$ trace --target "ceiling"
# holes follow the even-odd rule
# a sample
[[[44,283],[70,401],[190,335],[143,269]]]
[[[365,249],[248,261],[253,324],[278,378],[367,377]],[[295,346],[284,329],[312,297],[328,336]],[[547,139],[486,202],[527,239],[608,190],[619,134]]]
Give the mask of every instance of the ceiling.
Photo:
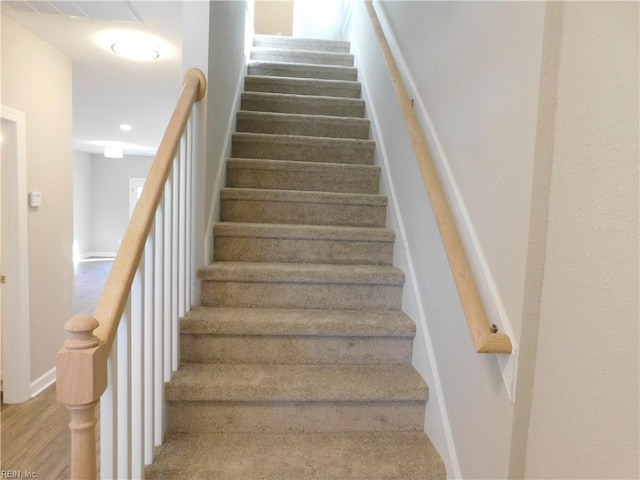
[[[121,147],[125,154],[154,155],[159,144],[180,91],[182,76],[182,1],[12,1],[2,0],[2,14],[6,15],[71,58],[73,67],[73,149],[102,155],[106,146]],[[167,50],[159,59],[152,62],[137,62],[121,58],[99,45],[98,36],[106,32],[121,29],[147,33],[156,37],[165,45]],[[124,123],[132,126],[131,131],[122,131],[119,126]]]

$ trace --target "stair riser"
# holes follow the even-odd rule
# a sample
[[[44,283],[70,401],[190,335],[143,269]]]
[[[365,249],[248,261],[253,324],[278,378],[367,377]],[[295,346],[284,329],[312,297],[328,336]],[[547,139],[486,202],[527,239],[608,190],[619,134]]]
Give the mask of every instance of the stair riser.
[[[227,166],[227,187],[307,191],[367,194],[376,194],[379,190],[379,172],[364,174],[357,172],[333,172],[322,173],[317,171],[294,170],[265,170],[257,168],[231,168]]]
[[[306,203],[279,201],[261,201],[234,199],[222,199],[220,217],[223,222],[273,223],[292,224],[379,227],[385,226],[386,206],[339,203]]]
[[[400,310],[402,302],[402,287],[391,285],[322,284],[308,283],[277,283],[216,281],[202,280],[201,302],[203,306],[224,307],[292,308],[323,309],[379,310]]]
[[[352,241],[328,240],[268,238],[234,237],[215,237],[214,246],[214,261],[236,261],[259,262],[288,263],[356,264],[383,265],[391,265],[393,257],[393,242],[374,242]]]
[[[412,337],[323,337],[301,336],[245,336],[181,334],[181,343],[182,361],[192,363],[226,363],[283,364],[407,364],[411,363]]]
[[[345,67],[320,66],[295,64],[259,62],[255,62],[248,65],[247,72],[250,75],[259,75],[292,78],[308,78],[328,80],[357,81],[357,71],[355,68]]]
[[[168,402],[169,432],[317,432],[380,431],[421,431],[424,427],[425,402],[238,402]]]
[[[361,87],[359,83],[336,84],[330,83],[303,82],[289,81],[285,77],[276,81],[259,79],[259,80],[245,79],[245,91],[252,92],[258,92],[277,93],[301,95],[318,96],[324,96],[342,98],[352,98],[359,99],[361,94]]]
[[[355,147],[351,144],[343,144],[338,141],[313,144],[301,142],[292,139],[286,142],[274,142],[267,138],[257,138],[239,139],[235,136],[232,142],[232,157],[239,158],[268,159],[298,161],[339,163],[367,165],[373,165],[374,148],[367,146]]]
[[[296,96],[292,97],[281,97],[255,96],[245,94],[242,98],[241,105],[242,109],[248,111],[257,111],[298,114],[319,115],[359,118],[364,117],[364,105],[363,103],[339,99],[334,99]]]
[[[263,61],[282,62],[299,64],[327,65],[353,67],[354,61],[353,55],[349,54],[333,53],[321,53],[306,51],[296,51],[288,50],[274,51],[276,50],[265,51],[258,49],[254,49],[251,53],[251,60]]]
[[[369,138],[369,121],[353,121],[343,120],[335,121],[317,118],[312,118],[301,120],[295,120],[268,118],[264,119],[258,118],[243,118],[239,116],[236,123],[236,129],[240,132],[311,136],[316,137],[367,139]]]

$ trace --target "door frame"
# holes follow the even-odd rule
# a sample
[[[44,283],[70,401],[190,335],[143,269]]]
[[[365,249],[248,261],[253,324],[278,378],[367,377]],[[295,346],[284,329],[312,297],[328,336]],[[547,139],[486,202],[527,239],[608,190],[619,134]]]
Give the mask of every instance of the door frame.
[[[5,314],[1,317],[2,339],[2,361],[3,399],[4,403],[21,403],[31,398],[31,371],[30,336],[29,291],[28,248],[27,217],[26,157],[26,122],[24,112],[0,104],[0,117],[4,120],[15,124],[16,156],[2,162],[2,184],[8,187],[3,196],[6,206],[11,206],[6,217],[2,216],[2,232],[3,238],[1,255],[3,273],[7,278],[7,283],[2,286],[2,309]]]

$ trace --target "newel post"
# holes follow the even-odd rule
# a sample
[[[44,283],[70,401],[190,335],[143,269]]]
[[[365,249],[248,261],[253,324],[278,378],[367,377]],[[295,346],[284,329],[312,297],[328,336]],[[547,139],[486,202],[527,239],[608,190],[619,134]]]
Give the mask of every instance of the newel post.
[[[57,355],[57,392],[58,400],[66,405],[70,412],[71,448],[71,479],[96,479],[96,406],[107,385],[106,347],[92,332],[100,325],[95,318],[90,316],[75,316],[65,324],[65,328],[71,335]]]

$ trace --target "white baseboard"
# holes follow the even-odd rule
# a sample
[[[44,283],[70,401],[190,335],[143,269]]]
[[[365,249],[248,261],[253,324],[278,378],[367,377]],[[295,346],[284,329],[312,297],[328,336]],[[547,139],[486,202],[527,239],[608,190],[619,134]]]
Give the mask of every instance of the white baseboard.
[[[31,383],[31,398],[35,397],[51,385],[56,381],[56,367],[53,368]]]
[[[80,254],[80,259],[95,258],[115,258],[117,252],[87,252],[83,254]]]
[[[226,131],[224,136],[225,140],[219,162],[212,194],[213,197],[210,209],[207,215],[207,222],[205,232],[205,262],[210,263],[213,259],[213,230],[214,224],[217,220],[219,209],[219,199],[220,191],[226,179],[224,167],[226,166],[226,159],[230,157],[232,134],[235,129],[235,123],[236,115],[240,105],[241,95],[244,85],[244,79],[247,67],[247,58],[246,54],[240,70],[234,96],[234,101],[228,118]]]

